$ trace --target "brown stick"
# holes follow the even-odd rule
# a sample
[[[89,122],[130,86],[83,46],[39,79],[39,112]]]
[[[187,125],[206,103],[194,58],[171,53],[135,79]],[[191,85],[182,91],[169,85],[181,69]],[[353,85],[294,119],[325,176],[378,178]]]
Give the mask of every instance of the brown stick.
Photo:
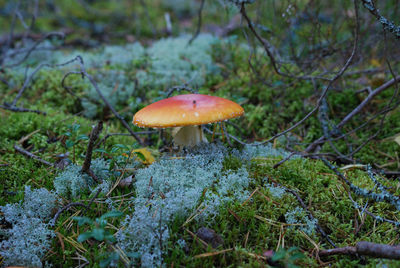
[[[400,246],[394,246],[383,244],[378,244],[366,241],[362,241],[357,243],[355,247],[351,246],[340,248],[336,248],[327,250],[323,250],[319,252],[319,256],[345,255],[363,255],[372,257],[379,258],[393,259],[400,260]]]
[[[92,157],[93,150],[95,142],[98,138],[99,135],[102,130],[103,126],[103,122],[99,121],[97,125],[92,129],[90,136],[90,138],[87,149],[86,154],[85,160],[82,167],[81,171],[82,173],[86,173],[92,177],[96,182],[100,182],[99,181],[97,177],[90,168]]]
[[[73,202],[75,203],[70,203],[63,207],[59,209],[51,221],[49,222],[50,226],[54,226],[57,220],[61,214],[63,212],[70,209],[72,207],[80,206],[83,207],[88,208],[88,206],[82,203],[78,202]]]
[[[4,105],[0,105],[1,110],[2,109],[9,110],[15,112],[31,112],[39,114],[47,115],[47,113],[39,110],[33,110],[22,107],[10,106]]]
[[[27,156],[46,165],[53,167],[55,167],[56,166],[52,163],[42,159],[34,154],[16,145],[13,145],[14,149],[22,154]]]

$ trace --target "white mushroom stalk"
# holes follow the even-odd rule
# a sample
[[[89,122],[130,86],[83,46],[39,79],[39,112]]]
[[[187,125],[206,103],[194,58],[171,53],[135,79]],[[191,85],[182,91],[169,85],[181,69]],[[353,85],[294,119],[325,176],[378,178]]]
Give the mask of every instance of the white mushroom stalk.
[[[204,134],[201,126],[186,126],[182,127],[177,127],[173,128],[172,133],[174,145],[178,146],[187,147],[192,147],[197,145],[201,143],[208,143],[207,139]]]

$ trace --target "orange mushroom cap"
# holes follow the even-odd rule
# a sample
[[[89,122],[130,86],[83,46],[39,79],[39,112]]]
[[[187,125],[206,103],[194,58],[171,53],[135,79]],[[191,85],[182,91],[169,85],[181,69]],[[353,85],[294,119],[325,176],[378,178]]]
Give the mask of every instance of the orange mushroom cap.
[[[244,114],[244,109],[238,104],[232,101],[220,97],[197,94],[186,94],[184,95],[179,95],[158,101],[147,106],[136,113],[133,119],[133,123],[141,127],[163,128],[195,125],[199,125],[221,121],[237,117]]]

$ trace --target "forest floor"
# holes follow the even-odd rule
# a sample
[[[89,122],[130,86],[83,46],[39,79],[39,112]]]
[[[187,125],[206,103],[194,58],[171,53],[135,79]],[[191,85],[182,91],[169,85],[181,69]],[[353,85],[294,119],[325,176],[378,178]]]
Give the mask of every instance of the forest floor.
[[[341,129],[335,127],[375,89],[381,87],[393,78],[393,71],[384,70],[386,63],[375,50],[367,60],[359,61],[335,82],[316,113],[292,131],[266,142],[270,138],[301,120],[316,107],[324,82],[283,76],[272,69],[270,60],[261,46],[252,49],[244,38],[237,7],[226,8],[226,19],[219,18],[217,4],[204,9],[202,33],[192,38],[197,26],[197,10],[201,1],[192,6],[179,9],[168,1],[156,1],[135,7],[104,4],[85,6],[86,14],[78,2],[61,1],[57,13],[38,20],[38,26],[47,31],[62,23],[66,13],[75,18],[61,27],[68,38],[62,41],[57,34],[17,42],[1,54],[0,81],[0,266],[105,267],[109,266],[178,267],[351,267],[362,265],[369,267],[397,267],[400,218],[399,150],[400,112],[398,106],[381,115],[376,112],[388,109],[388,100],[397,95],[397,86],[389,87],[378,95]],[[241,105],[245,115],[222,123],[204,125],[208,142],[182,151],[173,146],[171,130],[143,129],[132,124],[133,115],[147,105],[172,95],[192,92],[227,98]],[[300,47],[312,24],[302,21],[290,35]],[[335,38],[348,49],[352,43],[350,23],[345,22]],[[114,14],[125,14],[124,8],[135,11],[138,17],[130,26],[122,16],[120,23],[109,19]],[[318,138],[331,135],[332,139],[318,147],[313,154],[301,153]],[[284,63],[285,70],[306,76],[297,62]],[[322,69],[340,70],[335,59],[323,59]],[[165,20],[168,12],[180,23],[170,30]],[[279,26],[266,19],[271,29],[257,28],[266,33],[279,32]],[[321,23],[322,32],[335,30],[332,22]],[[4,15],[0,23],[10,27],[11,19]],[[289,48],[284,45],[294,40],[282,39],[282,50]],[[79,24],[82,30],[71,30],[70,24]],[[307,1],[298,1],[299,9]],[[312,75],[325,75],[323,70]],[[122,34],[125,23],[128,30]],[[392,69],[400,67],[397,61]],[[330,9],[326,14],[335,15]]]

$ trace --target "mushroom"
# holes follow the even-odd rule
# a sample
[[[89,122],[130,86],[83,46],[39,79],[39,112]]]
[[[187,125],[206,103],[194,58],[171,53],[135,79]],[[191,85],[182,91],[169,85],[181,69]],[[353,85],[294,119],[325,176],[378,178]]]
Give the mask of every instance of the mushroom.
[[[133,119],[133,123],[140,127],[163,128],[174,127],[172,133],[175,145],[189,147],[194,146],[202,142],[208,142],[202,131],[201,125],[211,123],[222,121],[240,116],[244,114],[244,109],[238,104],[232,101],[220,97],[197,94],[183,94],[158,101],[147,106],[136,113]]]

